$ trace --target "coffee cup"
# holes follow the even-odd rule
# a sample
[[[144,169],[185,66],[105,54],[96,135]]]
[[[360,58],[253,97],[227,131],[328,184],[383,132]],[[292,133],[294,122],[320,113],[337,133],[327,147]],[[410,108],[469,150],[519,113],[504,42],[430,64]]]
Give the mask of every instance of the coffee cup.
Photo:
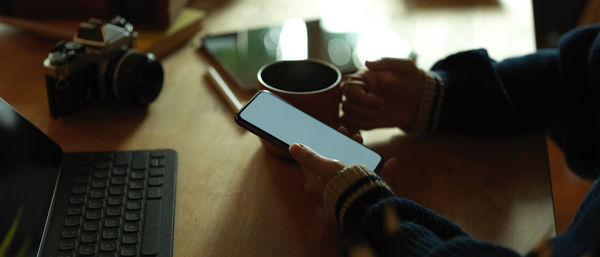
[[[299,109],[333,128],[337,128],[340,124],[339,109],[342,94],[340,84],[342,76],[338,68],[328,63],[319,60],[309,59],[304,60],[282,60],[273,62],[265,65],[259,69],[257,76],[259,90],[267,90],[277,95]],[[288,152],[281,149],[266,141],[262,140],[263,144],[268,151],[280,157],[289,158],[290,156]]]

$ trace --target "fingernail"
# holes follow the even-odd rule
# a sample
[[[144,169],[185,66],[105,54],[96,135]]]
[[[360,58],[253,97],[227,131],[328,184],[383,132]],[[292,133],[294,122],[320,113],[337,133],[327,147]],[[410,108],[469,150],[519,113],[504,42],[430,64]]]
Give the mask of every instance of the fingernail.
[[[295,143],[289,146],[288,150],[293,156],[298,153],[297,150],[302,149],[304,149],[304,146],[303,145],[298,143]],[[294,148],[298,148],[299,149],[294,149]]]

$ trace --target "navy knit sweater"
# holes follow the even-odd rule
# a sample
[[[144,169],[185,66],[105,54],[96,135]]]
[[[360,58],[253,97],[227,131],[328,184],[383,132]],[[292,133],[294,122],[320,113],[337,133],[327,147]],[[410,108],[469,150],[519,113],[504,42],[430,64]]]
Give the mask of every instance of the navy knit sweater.
[[[546,130],[564,151],[568,163],[573,171],[584,178],[596,179],[600,171],[600,24],[574,30],[562,37],[558,49],[541,50],[535,53],[498,62],[492,61],[484,49],[462,52],[448,57],[436,63],[428,77],[417,123],[424,131],[451,133],[513,133]],[[350,166],[330,181],[325,188],[324,201],[325,208],[336,220],[340,226],[356,240],[355,248],[365,243],[377,256],[521,256],[510,249],[471,238],[455,224],[415,202],[397,197],[377,175],[360,166]],[[600,244],[600,184],[596,182],[578,210],[567,232],[550,240],[554,256],[581,256],[587,253],[599,257],[597,249]]]

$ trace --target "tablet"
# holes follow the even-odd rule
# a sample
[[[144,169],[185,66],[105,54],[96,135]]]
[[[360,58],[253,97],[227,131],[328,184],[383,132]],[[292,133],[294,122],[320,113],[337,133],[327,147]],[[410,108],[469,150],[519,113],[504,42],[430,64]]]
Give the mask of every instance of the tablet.
[[[246,91],[257,91],[257,72],[263,65],[278,60],[319,59],[338,67],[343,74],[352,73],[364,65],[364,61],[386,56],[390,57],[415,58],[415,54],[407,43],[398,36],[387,33],[383,35],[375,35],[353,31],[331,29],[321,20],[315,20],[305,21],[298,18],[291,18],[281,24],[236,32],[211,35],[205,35],[202,39],[202,51],[211,61],[220,75],[226,79],[228,83]],[[385,51],[382,45],[394,47],[389,51]]]

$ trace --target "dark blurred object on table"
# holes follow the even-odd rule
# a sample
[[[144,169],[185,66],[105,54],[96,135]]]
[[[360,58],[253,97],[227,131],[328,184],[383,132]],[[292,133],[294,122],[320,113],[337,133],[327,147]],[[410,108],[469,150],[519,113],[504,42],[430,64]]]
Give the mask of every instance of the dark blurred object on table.
[[[536,45],[538,49],[549,48],[556,48],[561,35],[570,30],[576,27],[586,25],[593,23],[600,22],[599,12],[600,0],[573,0],[569,1],[555,0],[533,0],[534,21],[536,38]]]
[[[59,19],[86,19],[90,17],[100,18],[107,20],[118,15],[124,17],[137,27],[166,27],[174,20],[182,9],[186,4],[188,0],[87,0],[83,1],[77,0],[56,0],[52,1],[40,0],[2,0],[0,3],[0,15],[28,18]]]

